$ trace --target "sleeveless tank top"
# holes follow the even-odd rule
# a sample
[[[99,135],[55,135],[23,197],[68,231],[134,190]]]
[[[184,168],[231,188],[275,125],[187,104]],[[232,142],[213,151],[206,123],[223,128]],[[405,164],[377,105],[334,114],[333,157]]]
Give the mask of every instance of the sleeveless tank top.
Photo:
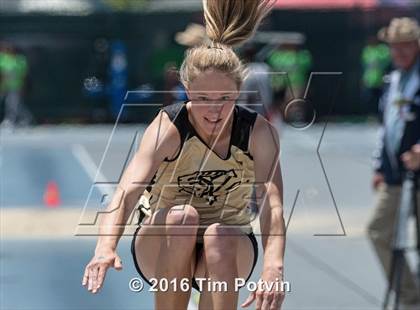
[[[206,227],[214,223],[220,223],[224,225],[237,225],[243,232],[248,233],[252,232],[251,222],[255,216],[250,204],[255,180],[253,159],[248,149],[250,135],[256,119],[257,113],[245,107],[235,105],[230,142],[226,158],[222,158],[211,149],[197,133],[188,118],[188,111],[185,102],[179,102],[161,108],[168,116],[179,132],[181,139],[180,149],[174,159],[167,159],[161,164],[149,185],[143,194],[149,201],[152,213],[161,208],[187,204],[192,205],[198,212],[200,219],[200,225],[197,242],[202,242],[202,235]]]

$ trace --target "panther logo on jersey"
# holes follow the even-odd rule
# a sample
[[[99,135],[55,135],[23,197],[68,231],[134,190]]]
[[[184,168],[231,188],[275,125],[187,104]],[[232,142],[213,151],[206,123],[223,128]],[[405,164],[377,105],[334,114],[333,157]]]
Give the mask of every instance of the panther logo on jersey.
[[[178,181],[179,192],[185,192],[193,195],[199,198],[205,198],[208,202],[211,205],[217,201],[217,193],[223,190],[223,195],[238,188],[241,184],[241,180],[234,169],[229,170],[217,170],[197,171],[190,174],[179,176]]]

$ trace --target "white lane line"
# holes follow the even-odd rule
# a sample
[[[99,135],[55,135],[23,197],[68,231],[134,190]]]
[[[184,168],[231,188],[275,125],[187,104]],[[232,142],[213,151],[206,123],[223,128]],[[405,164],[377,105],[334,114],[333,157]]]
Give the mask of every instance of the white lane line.
[[[107,184],[107,180],[93,160],[89,154],[84,146],[80,144],[73,144],[72,147],[72,152],[81,165],[85,170],[91,179],[93,183],[98,179]],[[98,190],[104,195],[108,195],[112,194],[112,190],[108,189],[106,186],[97,186]]]
[[[78,236],[82,227],[84,227],[79,224],[84,223],[84,218],[88,212],[88,202],[94,188],[94,184],[98,178],[103,182],[107,183],[107,180],[93,160],[89,154],[84,146],[80,144],[73,144],[72,147],[72,152],[75,157],[91,179],[92,180],[92,184],[84,206],[80,213],[78,223],[73,233],[74,236]],[[112,189],[106,186],[96,186],[102,195],[102,200],[105,197],[109,197],[113,194]]]

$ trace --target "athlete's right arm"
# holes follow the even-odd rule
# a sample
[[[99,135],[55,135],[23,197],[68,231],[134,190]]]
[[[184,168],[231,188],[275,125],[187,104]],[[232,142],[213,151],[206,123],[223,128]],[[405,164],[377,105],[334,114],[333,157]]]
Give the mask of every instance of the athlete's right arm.
[[[85,269],[82,284],[87,286],[88,290],[94,293],[101,287],[105,277],[106,271],[109,267],[113,267],[118,270],[122,269],[121,261],[116,252],[117,245],[121,236],[124,231],[125,225],[140,197],[165,158],[173,158],[177,152],[180,146],[180,137],[178,132],[166,113],[161,111],[147,128],[144,133],[139,147],[123,174],[121,179],[111,201],[106,210],[101,216],[100,221],[99,236],[94,256]]]

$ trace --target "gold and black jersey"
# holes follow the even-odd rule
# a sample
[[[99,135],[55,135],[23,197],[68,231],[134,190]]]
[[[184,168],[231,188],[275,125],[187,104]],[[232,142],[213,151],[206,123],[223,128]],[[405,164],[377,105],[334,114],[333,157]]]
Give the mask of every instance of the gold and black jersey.
[[[258,113],[237,105],[234,107],[232,128],[227,158],[222,158],[211,149],[197,133],[188,118],[186,103],[181,102],[162,107],[178,130],[181,138],[181,147],[176,157],[170,160],[166,159],[160,166],[143,195],[148,199],[152,213],[161,208],[187,204],[192,205],[198,211],[200,218],[200,226],[201,232],[209,225],[215,223],[230,225],[238,225],[240,229],[247,233],[253,231],[250,225],[253,215],[250,205],[253,185],[255,180],[253,159],[249,151],[249,139]]]

